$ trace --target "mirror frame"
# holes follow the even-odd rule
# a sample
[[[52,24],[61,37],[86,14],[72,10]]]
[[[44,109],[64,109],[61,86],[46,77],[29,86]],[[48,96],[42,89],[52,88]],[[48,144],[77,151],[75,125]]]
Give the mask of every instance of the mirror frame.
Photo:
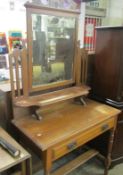
[[[78,19],[80,12],[71,10],[57,9],[43,6],[32,4],[34,3],[26,3],[25,5],[26,9],[27,27],[27,46],[28,64],[28,69],[27,67],[28,75],[28,85],[29,93],[38,91],[43,90],[52,89],[58,87],[63,87],[67,85],[70,85],[75,84],[76,80],[77,68],[76,66],[77,62],[77,48],[78,28]],[[33,68],[32,61],[32,19],[31,15],[34,14],[39,14],[50,15],[64,17],[74,17],[75,19],[75,38],[74,42],[75,50],[73,64],[73,72],[72,79],[68,80],[58,81],[60,82],[54,82],[50,84],[39,85],[33,86],[32,83],[32,79],[33,71],[32,66]]]

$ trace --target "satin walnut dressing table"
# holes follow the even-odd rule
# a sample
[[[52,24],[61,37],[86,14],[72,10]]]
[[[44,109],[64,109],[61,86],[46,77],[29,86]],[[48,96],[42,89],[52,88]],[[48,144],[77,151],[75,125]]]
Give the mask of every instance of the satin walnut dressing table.
[[[105,175],[107,175],[110,164],[110,154],[111,154],[113,138],[116,125],[117,117],[120,111],[106,105],[93,101],[85,99],[88,93],[90,88],[85,85],[87,65],[86,53],[81,49],[79,47],[77,40],[78,12],[50,8],[32,4],[33,3],[26,3],[27,15],[27,24],[28,48],[20,51],[16,50],[9,56],[10,60],[11,87],[12,91],[13,107],[14,118],[13,116],[12,124],[18,134],[20,139],[25,145],[30,147],[43,161],[45,175],[62,175],[68,173],[94,156],[98,154],[98,150],[91,149],[86,152],[54,172],[52,170],[52,166],[53,162],[72,151],[80,147],[96,137],[109,130],[110,132],[108,152],[106,159]],[[15,75],[13,72],[15,69]]]

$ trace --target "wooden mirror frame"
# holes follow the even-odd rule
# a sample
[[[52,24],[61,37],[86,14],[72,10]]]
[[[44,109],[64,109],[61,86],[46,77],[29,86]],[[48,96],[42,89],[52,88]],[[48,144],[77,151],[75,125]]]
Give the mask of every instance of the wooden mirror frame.
[[[65,16],[65,14],[70,17],[74,17],[78,18],[78,16],[79,12],[62,10],[45,7],[41,7],[36,5],[33,5],[29,3],[30,4],[26,4],[27,10],[27,23],[28,29],[27,33],[28,39],[28,49],[24,48],[21,50],[15,50],[9,55],[10,73],[11,81],[12,97],[15,108],[22,108],[29,109],[31,112],[33,116],[40,120],[42,119],[42,115],[40,115],[40,109],[47,106],[64,101],[74,99],[78,100],[81,104],[85,104],[83,97],[87,95],[88,94],[90,89],[89,87],[84,84],[86,84],[87,64],[87,55],[85,54],[85,50],[81,49],[80,48],[78,43],[77,42],[77,22],[75,30],[76,28],[75,52],[74,63],[73,61],[74,67],[74,72],[73,79],[52,84],[54,85],[41,86],[33,88],[29,86],[30,80],[32,76],[32,72],[30,72],[30,68],[32,68],[32,53],[31,46],[32,42],[30,25],[32,29],[30,17],[33,12],[38,11],[39,13],[43,11],[46,14],[50,14],[54,15],[54,11],[56,11],[55,13],[60,16]],[[21,78],[19,70],[21,64]],[[14,65],[14,70],[13,68]]]
[[[67,85],[71,85],[76,83],[77,71],[76,66],[78,61],[77,58],[77,40],[78,34],[77,36],[78,22],[78,17],[80,13],[77,11],[70,10],[58,9],[41,6],[30,3],[26,3],[25,5],[26,9],[27,19],[27,47],[28,61],[29,65],[28,68],[28,73],[29,77],[28,84],[29,93],[38,91],[43,90],[45,90],[50,89]],[[73,64],[73,72],[72,79],[70,80],[64,80],[60,82],[57,82],[49,84],[42,85],[36,86],[32,86],[32,20],[31,15],[33,14],[41,14],[57,16],[65,17],[74,17],[75,19],[75,41],[74,39],[75,50]]]

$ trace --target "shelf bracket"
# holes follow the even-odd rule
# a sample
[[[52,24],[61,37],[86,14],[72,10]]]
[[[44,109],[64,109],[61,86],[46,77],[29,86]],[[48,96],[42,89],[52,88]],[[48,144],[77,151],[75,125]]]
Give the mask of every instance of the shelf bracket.
[[[86,104],[87,106],[87,104],[82,96],[81,98],[80,96],[80,100],[81,104],[85,106]]]
[[[38,109],[39,111],[40,107],[34,106],[33,106],[31,110],[32,110],[32,117],[36,118],[38,120],[42,120],[43,117],[39,114]]]

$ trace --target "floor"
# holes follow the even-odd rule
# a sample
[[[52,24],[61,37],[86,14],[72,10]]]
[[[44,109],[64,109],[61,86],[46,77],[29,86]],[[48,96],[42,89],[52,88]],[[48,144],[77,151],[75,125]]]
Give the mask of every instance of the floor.
[[[104,171],[104,166],[102,162],[103,161],[100,161],[98,157],[95,157],[93,158],[83,165],[82,165],[75,170],[68,174],[71,175],[103,175]],[[71,160],[78,155],[75,154],[77,153],[74,153],[70,155],[64,157],[58,161],[54,163],[53,170],[58,168],[62,165],[63,165],[67,162]],[[107,175],[123,175],[123,163],[121,164],[119,164],[115,166],[111,169],[109,170],[109,174]],[[40,170],[33,175],[44,175],[43,170],[42,168],[41,170]]]
[[[87,163],[86,164],[81,166],[72,172],[68,174],[70,175],[103,175],[103,168],[99,163],[97,160],[92,159],[92,160]],[[109,175],[123,175],[123,163],[121,164],[115,166],[115,167],[110,170],[109,171]],[[43,175],[43,170],[40,171],[34,174],[35,175]]]
[[[68,174],[70,175],[103,175],[103,171],[104,173],[102,165],[97,161],[98,160],[93,159],[92,160],[85,164],[81,166],[72,172]],[[123,175],[123,163],[118,165],[117,165],[113,168],[110,170],[109,171],[109,175]],[[43,170],[40,171],[34,174],[35,175],[43,175]]]

